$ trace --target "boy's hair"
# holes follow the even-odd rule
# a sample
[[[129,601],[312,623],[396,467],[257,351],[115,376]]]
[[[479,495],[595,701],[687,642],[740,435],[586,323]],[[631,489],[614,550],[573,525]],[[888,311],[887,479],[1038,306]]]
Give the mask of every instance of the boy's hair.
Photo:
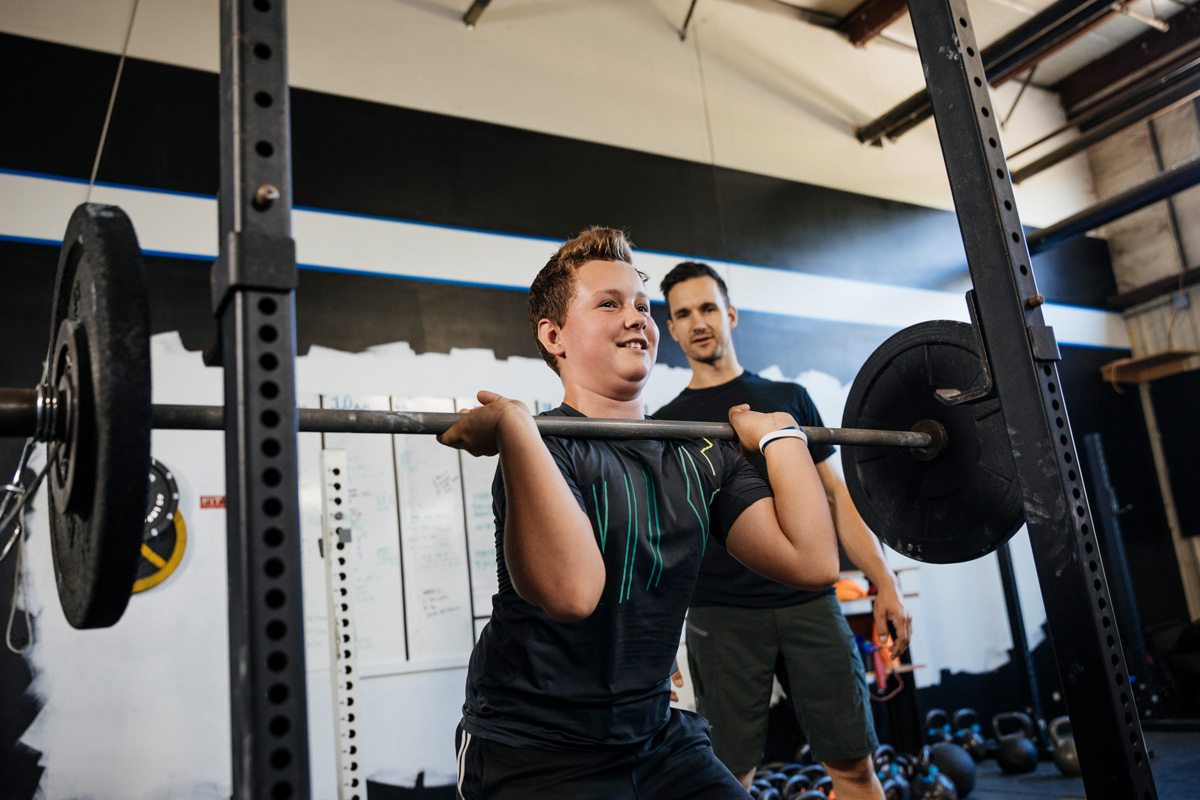
[[[575,273],[580,266],[592,260],[622,262],[632,265],[632,243],[623,231],[594,225],[562,245],[539,272],[530,287],[528,298],[528,316],[535,342],[544,361],[558,374],[559,370],[555,357],[544,348],[538,336],[539,320],[548,319],[559,326],[564,324],[569,306],[576,294]],[[637,271],[644,283],[649,279],[644,273]]]
[[[691,279],[702,277],[711,277],[717,284],[727,307],[730,303],[727,287],[721,276],[711,267],[703,262],[687,261],[676,265],[661,282],[660,287],[668,306],[668,313],[670,310],[669,291],[678,284]]]

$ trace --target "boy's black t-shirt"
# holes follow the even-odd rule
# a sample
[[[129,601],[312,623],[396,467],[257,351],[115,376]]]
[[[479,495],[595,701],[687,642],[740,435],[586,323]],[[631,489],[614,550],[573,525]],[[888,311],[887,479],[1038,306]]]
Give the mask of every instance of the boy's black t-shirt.
[[[590,521],[605,562],[607,578],[599,605],[587,619],[571,623],[554,622],[539,608],[521,599],[513,589],[504,560],[505,493],[500,469],[493,485],[499,589],[493,600],[493,613],[472,653],[468,670],[463,727],[474,735],[512,745],[564,750],[626,745],[652,737],[669,717],[669,680],[686,611],[704,552],[722,548],[727,531],[746,508],[771,494],[768,484],[739,453],[714,441],[594,440],[547,437],[545,443]],[[565,404],[545,415],[584,416]]]
[[[807,391],[799,384],[768,380],[746,370],[738,378],[720,385],[696,390],[685,388],[676,398],[653,414],[659,419],[727,422],[729,408],[745,403],[754,411],[765,412],[785,411],[791,414],[799,426],[824,427],[821,417]],[[723,549],[706,550],[691,606],[730,606],[750,608],[776,608],[798,604],[832,591],[828,589],[815,592],[793,589],[765,578],[745,567]],[[830,444],[813,444],[808,448],[815,464],[830,457],[836,451]],[[767,471],[765,458],[757,455],[749,461],[765,478]]]

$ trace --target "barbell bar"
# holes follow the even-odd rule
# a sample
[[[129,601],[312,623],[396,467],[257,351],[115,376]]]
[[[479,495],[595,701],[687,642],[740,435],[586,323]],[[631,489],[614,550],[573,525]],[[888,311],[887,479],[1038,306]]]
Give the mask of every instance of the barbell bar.
[[[541,436],[597,439],[656,439],[679,440],[692,439],[737,440],[733,425],[728,423],[663,420],[633,420],[538,416],[533,418]],[[456,413],[409,411],[325,409],[299,408],[297,429],[301,432],[401,434],[440,434],[450,428],[461,416]],[[44,385],[38,389],[0,389],[0,436],[31,437],[44,441],[53,440],[62,435],[62,401],[58,392]],[[811,443],[905,447],[915,450],[921,459],[933,458],[945,445],[945,431],[938,423],[925,419],[909,431],[878,430],[859,428],[833,428],[801,426]],[[225,430],[225,408],[221,406],[155,404],[151,408],[152,428],[183,430]]]

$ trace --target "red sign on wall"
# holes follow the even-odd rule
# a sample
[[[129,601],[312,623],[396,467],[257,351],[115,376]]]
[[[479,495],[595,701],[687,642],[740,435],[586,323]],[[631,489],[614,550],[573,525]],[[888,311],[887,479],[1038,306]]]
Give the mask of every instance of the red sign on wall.
[[[200,498],[200,509],[224,509],[226,506],[226,495],[202,495]]]

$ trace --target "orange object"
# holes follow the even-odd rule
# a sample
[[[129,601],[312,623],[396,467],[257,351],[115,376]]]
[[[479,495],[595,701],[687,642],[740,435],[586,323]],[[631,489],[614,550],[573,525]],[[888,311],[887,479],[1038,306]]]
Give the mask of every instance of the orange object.
[[[882,662],[884,670],[890,673],[896,662],[889,654],[880,640],[877,628],[873,623],[872,628],[872,641],[877,647],[877,660]],[[878,663],[877,665],[877,675],[878,673]]]
[[[838,600],[844,602],[863,598],[867,596],[867,591],[856,581],[850,578],[841,578],[834,583],[835,592]]]

